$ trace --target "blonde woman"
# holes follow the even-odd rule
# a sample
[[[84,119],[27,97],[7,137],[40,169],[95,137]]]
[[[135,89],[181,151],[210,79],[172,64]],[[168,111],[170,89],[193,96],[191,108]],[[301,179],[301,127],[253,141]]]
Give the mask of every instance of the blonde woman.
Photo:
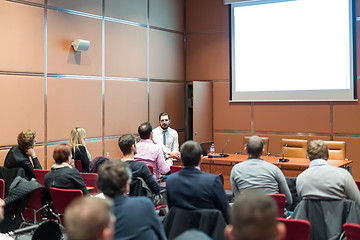
[[[77,127],[73,129],[72,130],[70,136],[70,144],[72,148],[72,153],[74,161],[75,160],[80,160],[82,165],[82,171],[80,172],[89,172],[89,164],[91,157],[85,145],[85,142],[86,132],[84,128]]]

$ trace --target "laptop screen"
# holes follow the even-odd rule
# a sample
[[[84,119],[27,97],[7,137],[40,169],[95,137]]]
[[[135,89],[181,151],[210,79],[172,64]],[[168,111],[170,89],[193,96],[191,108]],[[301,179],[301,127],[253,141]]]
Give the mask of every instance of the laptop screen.
[[[210,150],[211,145],[215,142],[213,141],[206,141],[208,142],[204,142],[200,143],[201,149],[202,147],[202,152],[203,156],[207,156]]]

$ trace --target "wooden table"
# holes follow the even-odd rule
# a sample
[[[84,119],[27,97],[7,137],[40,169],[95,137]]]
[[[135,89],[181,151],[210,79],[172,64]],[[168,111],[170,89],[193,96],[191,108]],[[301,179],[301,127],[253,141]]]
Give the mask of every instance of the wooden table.
[[[244,161],[248,158],[247,155],[241,155],[229,154],[229,157],[215,158],[211,158],[203,157],[201,164],[201,170],[204,171],[215,174],[221,173],[224,177],[224,188],[231,191],[230,176],[232,167],[236,164]],[[278,166],[282,171],[286,177],[295,177],[299,175],[303,171],[309,167],[310,160],[306,158],[295,158],[287,157],[289,160],[289,162],[278,162],[280,157],[268,156],[264,156],[261,158],[268,162]],[[349,160],[327,160],[332,165],[338,167],[345,167],[349,165],[353,161]]]

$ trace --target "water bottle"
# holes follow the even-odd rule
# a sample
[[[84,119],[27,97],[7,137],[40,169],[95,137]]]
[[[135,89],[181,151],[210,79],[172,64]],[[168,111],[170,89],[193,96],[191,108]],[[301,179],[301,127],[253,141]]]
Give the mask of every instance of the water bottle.
[[[213,142],[210,148],[210,155],[214,155],[215,153],[215,147]]]
[[[110,155],[108,151],[106,154],[106,156],[109,160],[110,159]]]

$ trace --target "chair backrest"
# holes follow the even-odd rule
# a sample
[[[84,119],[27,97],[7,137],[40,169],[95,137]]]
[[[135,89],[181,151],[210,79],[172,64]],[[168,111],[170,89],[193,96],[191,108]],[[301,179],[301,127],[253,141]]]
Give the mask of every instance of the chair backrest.
[[[38,169],[34,169],[35,179],[36,177],[37,182],[38,182],[45,187],[44,182],[45,175],[49,172],[51,171],[49,170],[44,170]]]
[[[90,187],[94,187],[94,190],[89,193],[93,194],[91,193],[97,193],[98,191],[96,184],[96,180],[98,175],[97,173],[80,173],[83,179],[85,184]]]
[[[74,164],[76,169],[81,173],[82,171],[82,165],[81,160],[74,160]]]
[[[345,223],[343,226],[343,231],[344,229],[345,235],[347,240],[358,240],[360,236],[360,225],[356,224],[349,223]]]
[[[177,172],[181,171],[184,167],[185,166],[180,166],[172,165],[171,167],[170,165],[170,170],[172,174],[176,172]]]
[[[295,139],[281,139],[280,156],[281,157],[283,157],[283,155],[286,157],[291,157],[306,158],[307,154],[307,140]],[[284,151],[285,145],[286,147],[285,153]]]
[[[343,141],[325,141],[329,149],[329,159],[338,160],[345,160],[346,154],[346,143]]]
[[[264,146],[264,151],[263,155],[267,155],[269,152],[269,138],[267,137],[259,137],[263,140]],[[251,136],[244,136],[243,139],[243,145],[242,154],[246,155],[246,151],[245,150],[247,141],[248,141]]]
[[[284,216],[285,202],[286,198],[284,194],[269,194],[269,196],[273,197],[277,204],[278,210],[278,216],[279,218],[283,218]]]
[[[3,199],[4,199],[5,193],[5,181],[2,179],[0,179],[0,198]]]
[[[226,223],[221,212],[216,209],[206,209],[190,210],[172,207],[165,217],[164,221],[164,227],[166,235],[168,239],[172,239],[179,235],[187,230],[194,228],[203,232],[210,236],[212,239],[216,239],[220,240],[225,239],[224,234],[224,230]]]
[[[24,219],[27,220],[31,221],[36,224],[39,221],[41,221],[41,210],[44,206],[43,203],[42,194],[43,188],[38,188],[30,194],[28,201],[23,212],[22,213]]]
[[[152,176],[154,172],[154,169],[152,165],[147,164],[148,167],[151,173]]]
[[[53,204],[53,210],[62,217],[67,206],[72,200],[78,197],[82,197],[83,196],[83,192],[81,190],[77,189],[63,189],[52,187],[50,187],[49,190],[50,196],[52,200]]]
[[[280,221],[284,223],[286,227],[286,236],[285,240],[309,240],[311,226],[309,221],[300,219],[298,220],[294,219],[290,219],[278,218],[278,221]]]

